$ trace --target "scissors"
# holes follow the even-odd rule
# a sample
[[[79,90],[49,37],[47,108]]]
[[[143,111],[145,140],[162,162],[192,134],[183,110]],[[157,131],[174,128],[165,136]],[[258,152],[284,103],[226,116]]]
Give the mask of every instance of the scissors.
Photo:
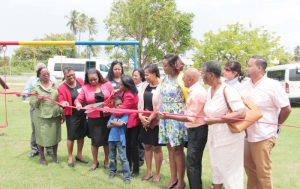
[[[90,104],[83,107],[86,108],[99,108],[100,106],[100,108],[103,107],[104,107],[104,103],[103,102],[99,102],[99,103]],[[86,113],[90,113],[96,110],[90,109],[89,109],[84,112]]]

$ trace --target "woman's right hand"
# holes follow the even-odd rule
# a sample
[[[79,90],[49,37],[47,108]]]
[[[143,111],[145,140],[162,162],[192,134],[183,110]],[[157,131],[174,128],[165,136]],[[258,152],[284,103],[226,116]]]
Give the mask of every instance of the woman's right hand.
[[[69,103],[66,101],[64,101],[60,104],[64,107],[69,106]]]
[[[142,123],[143,127],[148,127],[150,122],[149,122],[145,116],[140,116],[140,119]]]
[[[77,103],[76,106],[76,108],[78,111],[82,109],[82,105],[79,103]]]

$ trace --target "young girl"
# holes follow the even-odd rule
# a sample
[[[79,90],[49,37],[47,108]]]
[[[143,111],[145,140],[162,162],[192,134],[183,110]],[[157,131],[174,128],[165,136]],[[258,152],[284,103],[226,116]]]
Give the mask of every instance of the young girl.
[[[116,157],[117,151],[118,149],[119,156],[120,162],[121,160],[123,174],[124,182],[127,184],[131,183],[130,182],[130,170],[129,165],[126,154],[126,139],[125,135],[126,129],[126,125],[128,121],[128,114],[124,114],[120,117],[117,117],[113,115],[112,114],[108,122],[107,127],[111,129],[110,132],[108,140],[109,144],[110,173],[109,177],[113,179],[115,175],[117,170],[116,163]],[[115,96],[113,100],[113,104],[115,108],[119,108],[122,103],[122,98],[118,96]]]

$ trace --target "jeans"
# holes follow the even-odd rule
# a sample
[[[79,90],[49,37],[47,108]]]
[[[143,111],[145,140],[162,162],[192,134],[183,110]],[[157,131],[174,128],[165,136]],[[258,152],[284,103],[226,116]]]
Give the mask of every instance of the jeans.
[[[116,157],[117,151],[118,149],[119,158],[122,166],[123,174],[123,179],[126,180],[130,180],[130,173],[129,164],[126,155],[126,146],[123,146],[121,142],[119,141],[110,141],[109,144],[109,154],[110,164],[109,166],[110,170],[110,174],[115,174],[117,169],[116,164]]]
[[[188,128],[187,133],[188,131],[188,140],[187,157],[186,166],[190,189],[202,189],[202,178],[201,180],[202,172],[202,159],[203,153],[207,140],[208,131],[208,127],[207,125],[203,125],[195,128]]]

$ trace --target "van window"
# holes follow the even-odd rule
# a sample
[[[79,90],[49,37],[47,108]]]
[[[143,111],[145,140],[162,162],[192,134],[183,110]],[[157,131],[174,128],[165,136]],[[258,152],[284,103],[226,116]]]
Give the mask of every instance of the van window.
[[[104,65],[100,64],[99,67],[100,67],[100,71],[107,72],[109,71],[108,67]]]
[[[298,70],[296,69],[290,69],[289,74],[289,80],[292,81],[300,81],[300,73],[296,71]]]
[[[267,73],[267,77],[270,78],[280,81],[284,81],[285,79],[285,70],[275,70],[273,71],[268,71]]]
[[[54,67],[54,71],[62,71],[63,68],[67,67],[71,67],[75,70],[74,71],[84,72],[84,68],[85,66],[84,64],[74,63],[55,63]]]
[[[96,67],[96,62],[94,61],[86,61],[86,70],[88,70]]]

